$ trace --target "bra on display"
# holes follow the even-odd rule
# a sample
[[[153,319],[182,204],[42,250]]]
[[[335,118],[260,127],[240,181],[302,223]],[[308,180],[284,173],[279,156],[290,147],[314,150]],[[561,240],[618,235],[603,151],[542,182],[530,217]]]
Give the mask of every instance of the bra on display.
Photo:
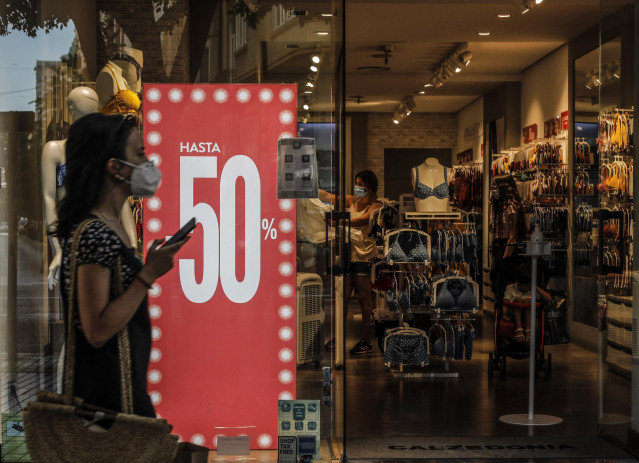
[[[424,331],[416,328],[411,328],[405,326],[387,330],[384,339],[384,362],[387,367],[409,366],[411,365],[426,366],[429,362],[429,341],[428,337]]]
[[[59,188],[63,186],[64,180],[66,176],[66,163],[64,164],[57,164],[56,167],[56,187]]]
[[[470,279],[462,276],[453,276],[441,279],[434,283],[433,304],[436,309],[448,311],[470,311],[478,309],[477,299],[475,295],[475,287],[476,283]]]
[[[426,233],[411,229],[399,229],[387,233],[386,238],[389,244],[392,243],[389,247],[385,259],[388,262],[425,262],[429,260],[429,255],[427,250],[422,241],[422,237],[429,239]]]
[[[439,199],[447,199],[449,196],[449,189],[447,175],[447,170],[444,166],[444,182],[432,188],[429,186],[419,182],[419,166],[415,167],[416,175],[415,180],[414,197],[421,199],[426,199],[432,196],[434,196]]]
[[[137,94],[132,90],[120,88],[118,80],[115,73],[108,63],[104,66],[107,67],[113,76],[117,87],[118,91],[104,106],[100,111],[102,114],[126,113],[130,113],[134,114],[137,113],[140,107],[140,100]]]

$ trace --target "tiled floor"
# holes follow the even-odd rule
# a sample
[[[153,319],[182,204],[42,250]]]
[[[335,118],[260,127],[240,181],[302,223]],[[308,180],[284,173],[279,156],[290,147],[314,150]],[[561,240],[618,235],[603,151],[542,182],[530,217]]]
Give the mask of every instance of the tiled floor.
[[[386,438],[398,436],[460,437],[469,436],[601,436],[616,439],[617,444],[627,443],[628,419],[630,412],[630,380],[604,370],[603,390],[598,389],[597,372],[597,354],[572,343],[546,347],[546,353],[552,353],[553,370],[550,379],[539,378],[535,384],[535,412],[562,417],[563,423],[553,426],[531,427],[506,424],[499,421],[500,416],[513,413],[528,413],[528,360],[507,360],[507,377],[488,379],[488,355],[493,349],[493,319],[479,317],[475,324],[478,332],[471,361],[459,360],[452,363],[450,371],[459,373],[459,378],[396,379],[383,364],[382,356],[375,345],[372,353],[355,357],[347,355],[345,369],[335,372],[337,396],[331,409],[324,408],[323,421],[323,436],[329,436],[331,424],[334,437],[343,437],[342,422],[346,423],[346,444],[349,437],[373,437]],[[298,398],[321,398],[320,370],[311,364],[298,369]],[[347,348],[355,344],[357,328],[351,314],[347,328],[348,337]],[[444,372],[442,361],[434,358],[425,371]],[[620,418],[621,423],[601,426],[597,423],[601,412],[606,420],[610,417]],[[339,395],[344,380],[346,388],[344,402]],[[322,363],[329,364],[331,358],[327,353]],[[357,314],[356,304],[350,311]],[[346,414],[341,404],[346,403]]]

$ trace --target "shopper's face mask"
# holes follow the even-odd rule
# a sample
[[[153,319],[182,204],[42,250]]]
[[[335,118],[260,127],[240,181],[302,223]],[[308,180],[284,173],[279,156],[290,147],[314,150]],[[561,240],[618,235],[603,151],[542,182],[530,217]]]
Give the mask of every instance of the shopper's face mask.
[[[133,167],[132,173],[129,179],[124,181],[130,184],[131,192],[132,195],[148,198],[154,195],[162,176],[162,174],[152,161],[148,161],[138,165],[133,164],[123,160],[118,160],[119,162]]]
[[[355,196],[359,197],[363,197],[367,195],[366,188],[364,187],[358,186],[354,186],[354,192]]]

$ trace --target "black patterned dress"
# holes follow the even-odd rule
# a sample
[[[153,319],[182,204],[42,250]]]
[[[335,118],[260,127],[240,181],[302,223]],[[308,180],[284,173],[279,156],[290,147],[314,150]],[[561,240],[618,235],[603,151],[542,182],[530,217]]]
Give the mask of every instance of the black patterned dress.
[[[74,395],[83,398],[87,403],[109,409],[121,411],[119,358],[117,336],[112,338],[99,348],[92,347],[85,338],[77,313],[74,322],[76,333],[74,388]],[[89,224],[82,233],[77,252],[76,263],[78,267],[84,264],[99,264],[110,268],[114,272],[118,256],[121,257],[121,265],[124,291],[132,282],[134,277],[140,270],[143,264],[131,248],[126,248],[115,232],[104,223],[98,220]],[[134,413],[142,416],[155,417],[155,412],[147,391],[146,380],[151,344],[151,326],[146,297],[127,325],[130,342]],[[70,258],[71,238],[64,243],[62,265],[63,301],[66,318],[69,286],[70,286]],[[110,302],[115,298],[115,288],[111,283]]]

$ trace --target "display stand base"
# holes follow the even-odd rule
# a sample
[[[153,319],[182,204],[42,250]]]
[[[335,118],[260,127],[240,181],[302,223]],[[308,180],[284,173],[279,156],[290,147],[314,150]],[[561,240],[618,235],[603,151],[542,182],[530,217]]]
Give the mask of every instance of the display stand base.
[[[391,375],[395,378],[414,379],[437,378],[458,378],[460,373],[456,372],[429,372],[407,371],[391,370]]]
[[[558,417],[548,415],[538,414],[533,415],[533,419],[531,421],[528,414],[512,414],[508,415],[504,415],[499,418],[500,421],[509,424],[519,425],[526,426],[541,426],[554,425],[563,422],[563,419]]]
[[[604,413],[603,416],[598,419],[598,424],[603,425],[621,425],[630,423],[631,420],[629,416],[620,414],[612,413]]]

